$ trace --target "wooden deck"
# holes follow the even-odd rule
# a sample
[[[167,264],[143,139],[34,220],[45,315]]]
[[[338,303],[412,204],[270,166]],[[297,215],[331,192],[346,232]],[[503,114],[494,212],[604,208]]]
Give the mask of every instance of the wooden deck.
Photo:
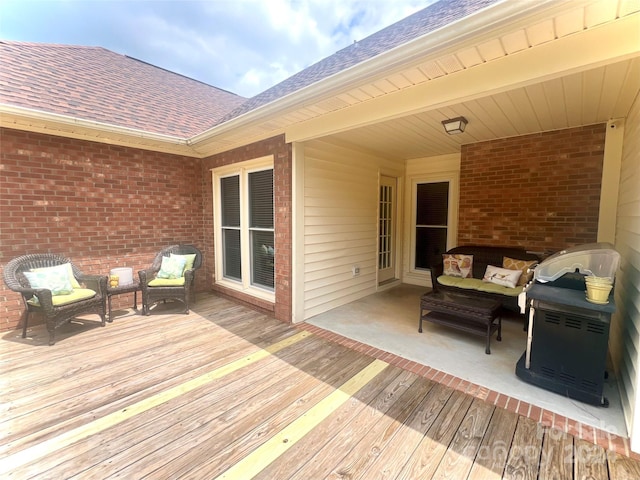
[[[288,326],[218,296],[202,295],[188,317],[169,304],[147,317],[131,314],[120,317],[103,328],[91,320],[62,328],[54,347],[47,346],[47,335],[42,327],[31,328],[31,337],[23,341],[17,332],[5,333],[0,341],[1,389],[1,414],[0,478],[102,478],[283,479],[486,479],[511,478],[534,479],[640,479],[640,464],[635,460],[542,425],[530,419],[319,336],[299,327]]]

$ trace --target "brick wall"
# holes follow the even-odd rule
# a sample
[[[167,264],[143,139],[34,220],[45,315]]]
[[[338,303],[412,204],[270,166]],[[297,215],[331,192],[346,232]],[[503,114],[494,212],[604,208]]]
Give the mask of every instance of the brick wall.
[[[535,251],[554,251],[574,245],[596,242],[597,234],[606,124],[595,125],[471,144],[463,146],[461,158],[458,244],[507,245],[522,246]]]
[[[274,155],[275,239],[275,295],[277,301],[273,304],[239,292],[213,284],[213,289],[234,298],[274,313],[276,319],[291,322],[291,288],[292,230],[291,226],[292,192],[292,160],[291,145],[285,142],[284,136],[279,136],[213,156],[204,160],[202,165],[205,184],[204,193],[205,245],[206,257],[214,259],[212,177],[210,170],[217,167],[270,155]],[[214,261],[209,262],[208,278],[214,278]]]
[[[28,253],[59,253],[72,259],[85,273],[107,274],[111,268],[126,266],[138,270],[149,266],[154,256],[162,247],[176,243],[190,243],[202,248],[204,240],[203,201],[203,180],[200,160],[186,157],[0,128],[0,266],[16,256]],[[19,295],[9,290],[0,281],[0,331],[18,327],[23,308]],[[112,297],[114,309],[121,305],[130,307],[133,298],[128,295]],[[198,275],[196,289],[206,289],[205,275]],[[207,269],[211,262],[205,255]]]

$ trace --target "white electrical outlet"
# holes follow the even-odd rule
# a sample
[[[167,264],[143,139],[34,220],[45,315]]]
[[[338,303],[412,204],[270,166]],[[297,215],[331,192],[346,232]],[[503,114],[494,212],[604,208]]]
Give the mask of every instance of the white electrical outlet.
[[[352,268],[352,273],[354,277],[359,275],[360,273],[360,267],[356,265],[355,264]]]

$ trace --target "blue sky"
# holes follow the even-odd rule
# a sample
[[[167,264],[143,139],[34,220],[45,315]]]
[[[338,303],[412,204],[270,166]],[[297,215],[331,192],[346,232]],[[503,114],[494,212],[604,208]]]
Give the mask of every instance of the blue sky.
[[[1,0],[0,5],[0,39],[33,42],[100,46],[141,60],[247,97],[253,96],[323,58],[427,6],[432,0],[135,0]]]

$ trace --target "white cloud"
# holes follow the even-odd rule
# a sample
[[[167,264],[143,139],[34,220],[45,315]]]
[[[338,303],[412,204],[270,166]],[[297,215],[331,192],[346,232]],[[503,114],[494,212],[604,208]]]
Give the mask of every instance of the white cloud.
[[[145,1],[32,0],[6,0],[0,3],[0,38],[37,42],[99,45],[244,96],[254,96],[308,66],[428,5],[434,0],[226,0]]]

